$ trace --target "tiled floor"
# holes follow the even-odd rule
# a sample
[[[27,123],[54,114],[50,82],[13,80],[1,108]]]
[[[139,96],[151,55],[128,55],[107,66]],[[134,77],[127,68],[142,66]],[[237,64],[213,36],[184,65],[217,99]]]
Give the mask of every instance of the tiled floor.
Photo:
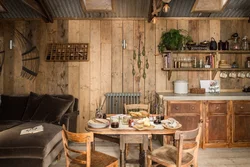
[[[209,148],[205,149],[200,149],[199,152],[198,159],[198,163],[199,167],[250,167],[250,148]],[[96,150],[107,153],[108,154],[116,157],[119,158],[119,146],[120,145],[101,140],[96,141]],[[130,149],[130,153],[128,157],[138,157],[138,150],[137,145],[133,145]],[[51,165],[50,167],[61,167],[65,166],[65,161],[64,154],[63,154],[61,159],[57,162]],[[160,146],[159,142],[155,141],[153,141],[153,148],[156,148]],[[127,167],[137,167],[138,165],[127,164]]]

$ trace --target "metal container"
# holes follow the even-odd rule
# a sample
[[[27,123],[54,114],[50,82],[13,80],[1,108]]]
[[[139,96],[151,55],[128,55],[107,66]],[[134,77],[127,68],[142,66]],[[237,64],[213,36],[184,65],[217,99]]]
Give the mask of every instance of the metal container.
[[[174,81],[174,93],[179,94],[187,94],[188,92],[188,82],[184,80],[178,80]]]

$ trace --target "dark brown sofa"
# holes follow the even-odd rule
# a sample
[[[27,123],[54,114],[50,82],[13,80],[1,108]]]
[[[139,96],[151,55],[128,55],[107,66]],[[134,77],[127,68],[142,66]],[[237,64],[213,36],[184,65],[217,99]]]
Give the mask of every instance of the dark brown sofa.
[[[63,149],[61,133],[61,125],[64,123],[69,131],[76,132],[76,126],[78,111],[78,100],[70,95],[39,95],[32,92],[26,96],[16,95],[12,96],[8,95],[1,95],[0,110],[0,166],[3,167],[25,167],[24,166],[47,167],[54,161],[57,156]],[[44,129],[42,132],[30,134],[20,135],[20,133],[23,129],[32,128],[39,125],[42,125]]]

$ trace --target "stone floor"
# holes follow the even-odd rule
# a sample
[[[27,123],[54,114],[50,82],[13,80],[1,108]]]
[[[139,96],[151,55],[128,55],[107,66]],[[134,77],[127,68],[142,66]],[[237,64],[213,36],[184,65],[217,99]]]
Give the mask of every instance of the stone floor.
[[[200,149],[198,155],[198,166],[201,167],[250,167],[250,148],[207,148],[205,149]],[[119,146],[120,145],[101,140],[96,141],[96,150],[97,150],[116,157],[119,158]],[[133,158],[138,157],[138,149],[137,145],[133,145],[130,147],[130,151],[128,157],[128,158],[133,157]],[[63,154],[61,159],[57,162],[53,163],[50,167],[60,167],[65,166],[65,161],[64,154]],[[160,146],[160,143],[156,141],[153,141],[153,148],[156,148]],[[127,164],[127,167],[138,167],[138,165],[131,164]],[[75,143],[73,146],[76,147]]]

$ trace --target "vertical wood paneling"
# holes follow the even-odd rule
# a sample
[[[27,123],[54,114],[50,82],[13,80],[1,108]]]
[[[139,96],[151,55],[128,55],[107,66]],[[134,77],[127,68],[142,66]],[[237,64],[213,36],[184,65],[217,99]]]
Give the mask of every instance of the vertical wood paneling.
[[[178,20],[178,29],[184,30],[183,31],[182,33],[185,35],[189,34],[188,33],[188,27],[189,23],[188,25],[188,20]],[[177,72],[177,77],[180,79],[188,81],[188,76],[185,71],[179,71],[181,72]],[[191,55],[189,55],[181,54],[177,55],[181,57],[181,59],[184,59],[186,57]]]
[[[100,59],[101,61],[100,54],[100,21],[93,20],[90,24],[90,39],[91,43],[90,48],[91,57],[90,62],[90,118],[94,117],[95,115],[95,111],[98,106],[100,103],[101,97],[100,93],[101,71],[101,66]]]
[[[178,80],[176,79],[180,79],[182,78],[178,78],[177,72],[173,72],[172,75],[172,76],[170,80],[167,80],[167,86],[166,84],[167,90],[173,90],[173,81]],[[168,20],[167,23],[167,31],[169,31],[171,29],[178,29],[178,21],[176,20]],[[172,54],[172,58],[173,60],[176,56],[178,59],[179,55],[175,54]]]
[[[23,52],[25,52],[24,48],[22,47],[22,43],[19,43],[20,38],[15,37],[16,45],[14,48],[14,50],[13,63],[15,68],[13,70],[13,75],[15,79],[14,86],[14,92],[18,94],[25,94],[26,92],[26,86],[28,82],[27,79],[21,77],[22,61],[22,56],[21,56]],[[15,23],[15,28],[25,36],[27,37],[29,28],[28,24],[27,26],[25,25],[30,23],[26,22],[22,22],[20,21]],[[27,30],[25,29],[28,28]]]
[[[156,28],[155,24],[149,23],[146,22],[145,25],[145,59],[144,67],[146,64],[146,60],[148,60],[149,64],[149,69],[146,69],[145,67],[146,72],[145,85],[145,100],[144,102],[146,103],[151,102],[149,103],[153,104],[151,100],[154,100],[154,96],[152,97],[154,94],[156,87],[156,75],[155,70],[156,72],[155,59],[155,51],[156,53],[155,46],[155,28]],[[152,105],[151,107],[153,107]]]
[[[132,71],[133,67],[132,66],[134,61],[133,58],[134,42],[138,42],[136,41],[134,41],[134,32],[133,34],[134,26],[133,21],[123,21],[123,40],[126,40],[126,49],[123,49],[123,91],[126,92],[133,92],[134,90],[134,81]]]
[[[101,67],[101,82],[100,95],[102,98],[102,102],[103,102],[105,97],[105,93],[110,92],[111,92],[111,65],[112,67],[111,60],[111,48],[112,44],[111,31],[112,24],[111,21],[101,21],[101,35],[100,39],[101,47],[101,61],[100,59]],[[103,111],[106,112],[106,105],[104,105]]]
[[[219,42],[220,38],[220,21],[218,20],[210,20],[210,36],[215,37],[213,38],[218,39],[217,42]],[[220,58],[220,55],[218,54],[216,55],[215,56],[216,60],[215,60],[217,63]],[[218,72],[214,79],[215,80],[219,80],[219,72]],[[210,74],[209,78],[212,79],[213,79],[211,76],[211,71]],[[218,62],[216,65],[216,68],[218,68]]]
[[[210,27],[209,20],[200,20],[199,23],[199,41],[196,41],[200,43],[201,42],[207,40],[211,40],[211,37],[214,37],[209,34],[210,30]],[[199,72],[198,75],[198,80],[204,80],[209,79],[210,73],[211,72]],[[202,59],[203,63],[205,62],[205,58],[206,54],[200,54],[199,57],[199,59]],[[218,39],[215,38],[216,42]]]
[[[122,74],[122,69],[123,65],[122,58],[122,21],[112,21],[112,54],[111,65],[112,63],[111,72],[111,79],[112,87],[111,91],[114,92],[122,92],[123,87]]]
[[[192,38],[194,42],[200,41],[199,40],[199,33],[197,33],[199,30],[199,21],[195,20],[190,20],[188,24],[189,24],[188,26],[188,30],[189,34]],[[198,88],[199,86],[199,82],[196,81],[198,81],[197,77],[199,73],[200,72],[194,71],[190,71],[192,72],[188,72],[189,84],[189,88]],[[195,56],[197,60],[199,56],[198,54],[191,54],[193,55],[188,55],[192,57],[193,59]]]
[[[248,38],[248,43],[250,40],[250,30],[249,32],[250,28],[250,25],[247,20],[243,21],[242,22],[242,32],[243,36],[247,36]],[[247,57],[250,57],[249,54],[245,54],[243,55],[242,56],[242,61],[238,63],[240,63],[244,65],[245,62]],[[250,80],[249,78],[245,78],[244,80],[243,78],[242,85],[250,85]]]
[[[63,94],[69,93],[79,99],[79,106],[80,114],[78,118],[78,131],[85,131],[85,126],[88,120],[94,116],[98,101],[104,98],[104,94],[108,92],[129,92],[133,91],[142,93],[142,102],[150,102],[152,94],[156,91],[173,91],[173,81],[177,79],[185,79],[189,81],[189,87],[199,87],[199,79],[211,79],[211,74],[208,72],[173,72],[170,81],[167,81],[167,72],[161,71],[162,65],[162,56],[158,54],[158,45],[163,31],[175,28],[188,30],[190,35],[196,43],[206,40],[210,40],[210,37],[214,37],[218,43],[220,39],[225,41],[235,32],[239,33],[241,38],[245,35],[250,36],[249,25],[246,20],[179,20],[170,19],[172,20],[157,20],[156,25],[140,20],[57,20],[53,23],[48,24],[38,21],[34,21],[4,22],[0,28],[3,27],[0,31],[0,40],[8,41],[13,39],[11,27],[15,24],[16,27],[21,29],[38,47],[41,59],[39,74],[34,83],[20,77],[21,58],[19,48],[9,49],[9,43],[5,41],[4,46],[6,53],[6,57],[4,67],[4,71],[0,77],[0,93],[11,94],[26,94],[30,91],[34,91],[38,93]],[[50,42],[86,42],[90,44],[90,61],[86,62],[72,62],[68,63],[58,62],[46,62],[44,60],[47,44]],[[138,35],[140,32],[142,36],[142,41],[141,46],[145,45],[146,55],[149,61],[149,68],[146,72],[146,79],[141,78],[140,83],[136,82],[132,75],[132,62],[133,50],[136,49],[138,55]],[[250,85],[250,79],[222,79],[217,75],[215,79],[220,79],[222,89],[228,89],[232,90],[241,88],[244,85]],[[226,60],[230,63],[237,61],[242,65],[248,55],[221,54],[220,58]],[[122,49],[122,39],[126,39],[127,45],[125,50]],[[195,55],[204,59],[205,54],[190,54],[191,57]],[[185,55],[175,54],[171,56],[185,57]],[[142,66],[146,64],[143,56]]]
[[[4,25],[1,21],[0,24],[0,51],[4,51],[5,50],[4,45]],[[3,75],[4,71],[4,68],[2,68],[2,70],[0,74],[0,94],[3,94],[4,92],[3,88],[4,84],[4,79]]]
[[[4,68],[4,72],[3,74],[4,80],[3,91],[4,89],[4,94],[14,94],[14,82],[15,80],[13,72],[15,68],[14,63],[14,49],[10,50],[9,47],[9,43],[7,42],[4,43],[5,53],[5,60],[3,68]],[[13,35],[14,31],[13,32],[14,23],[12,22],[4,22],[7,24],[4,24],[4,41],[9,41],[14,39]]]
[[[141,94],[140,100],[143,104],[144,103],[145,97],[145,86],[144,88],[145,82],[143,78],[143,68],[139,69],[137,63],[138,65],[138,56],[139,52],[142,53],[142,50],[145,45],[145,26],[144,21],[140,21],[134,21],[134,45],[137,55],[136,53],[137,57],[135,64],[135,69],[136,73],[134,78],[135,82],[134,89],[135,87],[135,92],[140,92]],[[145,66],[144,65],[144,58],[141,54],[141,67]],[[139,45],[140,43],[140,47],[139,49]],[[141,40],[138,39],[141,38]],[[139,50],[140,48],[140,52]]]
[[[44,70],[45,68],[44,75],[45,84],[44,82],[45,86],[46,84],[45,90],[46,88],[45,93],[47,93],[47,92],[51,94],[57,94],[61,92],[60,88],[56,85],[58,85],[57,79],[58,73],[61,69],[62,68],[58,68],[60,64],[59,62],[45,62],[44,65]],[[47,37],[46,38],[48,43],[56,43],[57,41],[57,29],[58,29],[57,25],[57,21],[53,22],[55,23],[50,24],[46,24],[47,33],[43,35],[46,35]],[[44,55],[41,56],[45,57]]]
[[[78,131],[81,132],[85,131],[85,125],[87,125],[87,122],[90,118],[90,62],[81,62],[79,68],[80,77],[79,78],[79,83],[80,87],[79,94],[79,116],[78,118],[79,122]],[[79,23],[79,35],[80,37],[79,42],[84,43],[90,43],[90,21],[88,20],[81,20]]]
[[[166,20],[158,20],[156,21],[155,40],[155,48],[156,54],[155,58],[156,64],[155,63],[156,72],[155,70],[156,76],[156,91],[166,91],[167,81],[167,72],[162,71],[161,69],[163,65],[163,59],[161,54],[159,53],[158,48],[158,44],[160,43],[160,39],[163,32],[166,31],[167,24]]]
[[[47,87],[50,85],[47,85],[47,80],[46,73],[48,69],[46,68],[48,63],[45,62],[46,48],[47,47],[48,35],[47,36],[48,32],[46,27],[47,25],[42,20],[39,24],[38,30],[39,32],[39,39],[43,42],[39,42],[39,43],[37,46],[39,50],[40,61],[39,72],[34,84],[35,84],[35,92],[41,94],[47,92]],[[49,64],[51,64],[50,62]]]

